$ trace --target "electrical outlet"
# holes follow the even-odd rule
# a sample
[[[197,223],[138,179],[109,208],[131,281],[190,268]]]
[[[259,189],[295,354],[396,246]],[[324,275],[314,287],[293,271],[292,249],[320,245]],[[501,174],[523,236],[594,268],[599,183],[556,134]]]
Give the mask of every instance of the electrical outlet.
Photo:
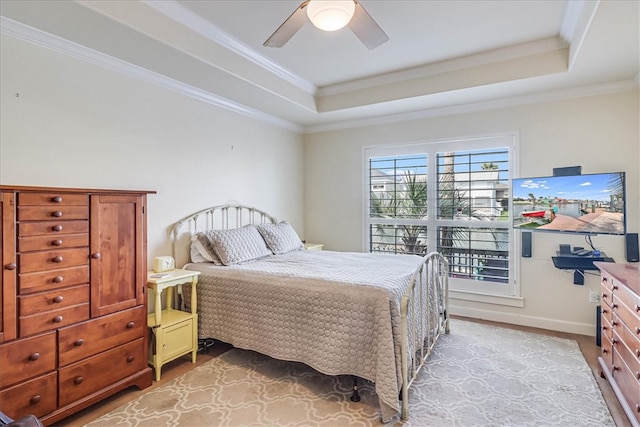
[[[600,301],[600,293],[595,291],[590,291],[589,296],[589,302],[594,303],[599,303]]]

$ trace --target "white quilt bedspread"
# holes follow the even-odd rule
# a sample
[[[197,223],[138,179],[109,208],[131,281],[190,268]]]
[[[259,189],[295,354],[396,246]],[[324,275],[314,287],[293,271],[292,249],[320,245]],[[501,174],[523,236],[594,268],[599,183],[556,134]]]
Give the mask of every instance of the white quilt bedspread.
[[[350,374],[373,381],[379,398],[383,422],[387,421],[399,411],[398,395],[401,386],[400,327],[399,302],[421,260],[419,256],[373,254],[302,250],[271,256],[244,264],[222,267],[206,263],[190,263],[186,268],[201,272],[198,289],[199,338],[211,337],[241,348],[254,350],[278,359],[302,362],[321,372],[332,375]],[[189,301],[188,292],[185,288],[185,300]]]

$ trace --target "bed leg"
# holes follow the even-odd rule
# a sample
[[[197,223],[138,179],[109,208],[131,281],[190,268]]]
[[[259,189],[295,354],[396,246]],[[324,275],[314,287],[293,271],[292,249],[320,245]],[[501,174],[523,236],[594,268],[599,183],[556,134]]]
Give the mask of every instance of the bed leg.
[[[358,392],[358,379],[356,376],[352,376],[354,383],[353,388],[353,392],[351,397],[350,398],[351,401],[355,402],[359,402],[361,399]]]

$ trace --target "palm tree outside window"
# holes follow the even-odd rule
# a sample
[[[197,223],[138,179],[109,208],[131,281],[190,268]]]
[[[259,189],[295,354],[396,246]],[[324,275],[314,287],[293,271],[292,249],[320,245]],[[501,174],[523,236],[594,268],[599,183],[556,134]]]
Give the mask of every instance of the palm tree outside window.
[[[392,146],[381,150],[385,155],[376,156],[377,149],[366,150],[368,182],[367,213],[367,236],[368,252],[424,255],[432,251],[438,251],[447,257],[450,263],[450,277],[466,283],[465,289],[471,290],[491,287],[488,292],[509,295],[513,294],[510,253],[512,231],[509,210],[510,147],[484,146],[478,149],[459,149],[459,144],[451,144],[452,150],[443,150],[448,144],[427,144],[415,146],[416,152],[405,154],[406,145],[394,156]]]

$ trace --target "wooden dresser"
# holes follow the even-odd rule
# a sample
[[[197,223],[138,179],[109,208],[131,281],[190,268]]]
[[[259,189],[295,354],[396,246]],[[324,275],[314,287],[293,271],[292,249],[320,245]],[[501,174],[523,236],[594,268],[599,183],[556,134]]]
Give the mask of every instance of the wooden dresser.
[[[607,378],[620,402],[632,425],[636,427],[640,426],[640,265],[634,264],[600,263],[596,261],[595,265],[601,270],[602,305],[601,309],[602,345],[601,355],[599,362],[602,376]]]
[[[2,270],[0,286],[0,409],[14,420],[28,414],[36,415],[46,424],[51,424],[129,386],[145,388],[152,384],[152,370],[148,367],[146,273],[146,195],[154,192],[6,186],[0,187],[0,222]]]

